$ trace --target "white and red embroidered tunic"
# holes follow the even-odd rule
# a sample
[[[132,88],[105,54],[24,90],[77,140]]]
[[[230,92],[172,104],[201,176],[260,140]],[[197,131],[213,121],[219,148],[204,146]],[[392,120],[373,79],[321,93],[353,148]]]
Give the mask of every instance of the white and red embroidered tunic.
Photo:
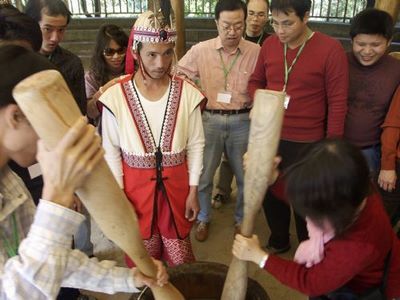
[[[154,218],[163,214],[171,217],[176,237],[182,239],[188,236],[192,225],[185,217],[185,207],[190,185],[197,186],[201,172],[204,143],[204,136],[199,105],[204,98],[201,92],[188,82],[178,77],[174,77],[170,82],[170,86],[165,95],[157,102],[146,100],[138,91],[130,78],[126,78],[116,85],[110,88],[101,96],[100,100],[104,106],[102,120],[102,131],[103,145],[106,151],[105,157],[118,182],[133,205],[138,216],[142,237],[146,239],[150,238],[153,232]],[[156,195],[160,190],[157,185],[156,154],[158,145],[162,153],[162,183],[165,202],[163,206],[157,205]]]

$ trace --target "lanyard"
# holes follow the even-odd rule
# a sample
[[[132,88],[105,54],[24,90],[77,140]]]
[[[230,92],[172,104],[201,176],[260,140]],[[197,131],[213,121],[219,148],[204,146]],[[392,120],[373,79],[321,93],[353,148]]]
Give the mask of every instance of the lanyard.
[[[286,92],[287,85],[290,73],[291,73],[293,67],[297,61],[304,48],[306,44],[313,35],[313,32],[311,32],[301,46],[296,55],[289,68],[288,69],[287,56],[287,43],[284,44],[284,58],[285,74],[284,81],[283,92]]]
[[[234,59],[231,63],[228,69],[226,67],[222,57],[221,50],[219,50],[220,59],[222,64],[224,75],[224,84],[225,92],[227,89],[227,78],[233,67],[237,61],[238,58],[240,54],[239,50],[238,49],[236,55]]]
[[[3,231],[2,233],[2,237],[4,246],[8,256],[10,258],[15,256],[18,255],[19,240],[19,236],[17,228],[17,224],[16,219],[15,212],[13,212],[11,221],[13,230],[13,240],[11,245],[11,243],[7,238],[4,233]]]
[[[261,46],[260,44],[261,40],[262,39],[264,35],[264,31],[263,31],[259,38],[257,42],[257,44]]]

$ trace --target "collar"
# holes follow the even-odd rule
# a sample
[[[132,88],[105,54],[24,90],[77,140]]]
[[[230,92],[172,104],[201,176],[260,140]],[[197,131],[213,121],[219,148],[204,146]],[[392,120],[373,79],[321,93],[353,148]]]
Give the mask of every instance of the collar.
[[[0,170],[0,223],[4,220],[16,210],[17,208],[30,199],[30,195],[25,186],[21,178],[20,178],[7,166],[6,166]]]
[[[240,50],[238,51],[242,53],[244,51],[245,41],[242,36],[242,38],[240,40],[238,47],[231,53],[234,54],[235,54],[238,48]],[[218,36],[215,41],[215,49],[218,50],[222,49],[224,48],[221,41],[221,38]]]

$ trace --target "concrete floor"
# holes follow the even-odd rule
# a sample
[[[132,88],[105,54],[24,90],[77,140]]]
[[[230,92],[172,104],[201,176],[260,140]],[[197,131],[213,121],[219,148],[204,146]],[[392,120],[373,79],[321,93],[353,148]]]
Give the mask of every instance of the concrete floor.
[[[234,220],[233,216],[234,210],[234,201],[230,201],[229,203],[225,204],[219,209],[213,209],[209,235],[207,241],[201,243],[196,241],[194,237],[194,232],[192,232],[192,240],[194,252],[198,261],[204,261],[217,262],[229,265],[232,257],[231,252],[233,237]],[[249,276],[261,284],[269,296],[271,300],[302,300],[307,299],[307,297],[281,284],[266,272],[260,269],[254,264],[250,264],[249,271]],[[263,212],[261,210],[257,216],[255,226],[255,232],[259,237],[261,243],[265,246],[269,232]],[[132,295],[125,294],[109,295],[94,293],[87,293],[101,300],[126,300],[130,299]],[[297,246],[297,242],[295,236],[295,230],[292,225],[291,231],[292,233],[292,250],[282,256],[290,259],[294,254],[294,250]]]

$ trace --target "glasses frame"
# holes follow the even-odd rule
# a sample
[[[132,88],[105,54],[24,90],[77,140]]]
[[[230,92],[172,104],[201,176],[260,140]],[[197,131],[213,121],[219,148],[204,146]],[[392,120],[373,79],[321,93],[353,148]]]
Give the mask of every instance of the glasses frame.
[[[230,24],[224,23],[226,24],[220,24],[218,21],[218,26],[226,33],[228,33],[232,31],[237,32],[244,30],[245,24]]]
[[[255,18],[260,19],[267,18],[268,16],[269,15],[263,12],[256,12],[250,11],[247,13],[247,17]]]
[[[118,49],[109,48],[105,48],[103,51],[103,55],[106,57],[113,57],[116,53],[119,56],[125,56],[126,54],[127,49],[126,47],[122,47]],[[111,54],[107,54],[107,52],[111,52]]]

